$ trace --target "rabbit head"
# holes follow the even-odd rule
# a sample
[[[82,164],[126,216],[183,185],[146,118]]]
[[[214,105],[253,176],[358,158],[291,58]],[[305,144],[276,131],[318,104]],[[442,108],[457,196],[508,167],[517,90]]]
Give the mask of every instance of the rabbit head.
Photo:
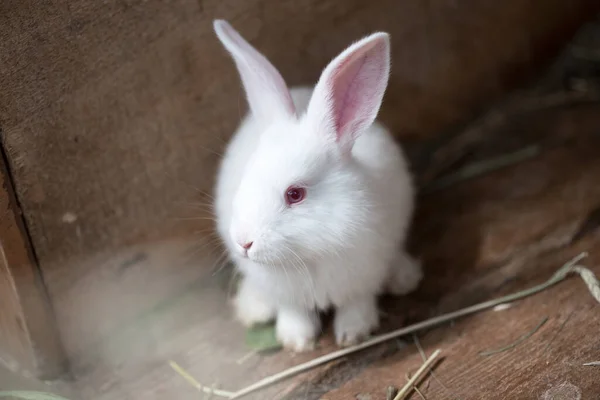
[[[235,62],[244,87],[252,116],[258,125],[259,144],[245,166],[240,184],[234,197],[230,231],[231,241],[240,255],[262,264],[277,265],[337,253],[347,247],[356,245],[357,232],[367,224],[373,210],[370,202],[369,183],[353,156],[352,150],[357,138],[368,130],[378,113],[387,84],[390,66],[389,36],[385,33],[375,33],[351,45],[332,61],[325,69],[316,85],[306,110],[297,110],[285,81],[273,65],[246,41],[226,21],[218,20],[214,24],[216,34]]]

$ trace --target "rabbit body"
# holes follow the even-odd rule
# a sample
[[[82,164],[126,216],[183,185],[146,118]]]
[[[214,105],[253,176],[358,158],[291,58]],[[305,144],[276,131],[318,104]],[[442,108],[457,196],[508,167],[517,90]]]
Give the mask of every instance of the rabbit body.
[[[250,72],[244,71],[244,63],[265,61],[259,53],[236,55],[236,50],[248,44],[228,25],[219,26],[214,25],[220,38],[233,55],[245,85],[251,109],[230,141],[223,158],[217,179],[215,207],[218,231],[242,278],[234,303],[237,318],[247,326],[276,319],[277,337],[286,347],[296,351],[311,349],[320,330],[319,311],[335,307],[334,329],[338,345],[349,345],[365,339],[378,325],[377,295],[385,291],[403,295],[416,288],[422,277],[420,265],[404,251],[405,241],[413,211],[414,189],[405,157],[387,129],[374,120],[387,82],[387,70],[379,73],[378,80],[372,77],[386,62],[376,57],[387,49],[387,37],[383,37],[383,50],[379,49],[380,41],[365,50],[356,44],[332,62],[315,88],[301,87],[288,91],[282,82],[270,85],[279,91],[262,109],[253,102]],[[334,112],[329,100],[333,96],[376,99],[365,106],[355,106],[352,99]],[[353,82],[364,70],[375,71],[363,79],[370,85],[359,91],[361,81]],[[357,71],[344,72],[360,61],[359,57],[366,59]],[[302,198],[297,204],[287,201],[289,193]],[[362,66],[369,66],[369,57],[374,58],[372,70]],[[348,117],[345,110],[356,111]]]

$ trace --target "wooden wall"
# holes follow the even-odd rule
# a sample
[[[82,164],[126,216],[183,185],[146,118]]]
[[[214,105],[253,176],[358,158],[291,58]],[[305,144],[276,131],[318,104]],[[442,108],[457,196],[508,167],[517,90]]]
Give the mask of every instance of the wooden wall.
[[[234,66],[213,35],[211,20],[217,17],[226,18],[278,66],[290,85],[314,82],[327,62],[352,41],[376,29],[392,33],[393,63],[391,82],[381,116],[401,140],[426,141],[471,118],[508,91],[520,85],[551,58],[578,26],[600,9],[600,2],[589,0],[281,0],[277,1],[257,0],[5,0],[0,3],[0,124],[3,130],[2,139],[28,229],[70,354],[75,353],[105,333],[118,321],[149,307],[201,271],[201,267],[185,267],[185,274],[163,254],[150,268],[129,268],[149,258],[139,247],[168,248],[167,252],[180,252],[179,238],[189,236],[192,230],[211,228],[207,220],[192,227],[175,222],[177,218],[195,214],[190,202],[208,202],[218,156],[246,108]],[[130,299],[141,290],[145,295]]]

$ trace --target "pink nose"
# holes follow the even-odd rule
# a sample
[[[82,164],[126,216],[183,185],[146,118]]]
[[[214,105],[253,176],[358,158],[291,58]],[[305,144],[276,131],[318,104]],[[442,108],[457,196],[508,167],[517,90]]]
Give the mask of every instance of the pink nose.
[[[254,242],[246,242],[248,243],[241,244],[241,246],[243,249],[248,250],[252,247],[253,243]]]

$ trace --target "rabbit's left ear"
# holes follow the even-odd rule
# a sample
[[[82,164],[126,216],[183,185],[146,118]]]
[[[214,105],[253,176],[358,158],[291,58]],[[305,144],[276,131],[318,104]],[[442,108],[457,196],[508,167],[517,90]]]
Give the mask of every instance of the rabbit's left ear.
[[[307,115],[310,120],[316,124],[315,128],[322,132],[326,132],[346,151],[351,149],[355,141],[374,121],[379,110],[387,86],[390,68],[390,42],[388,33],[375,33],[353,44],[332,61],[323,72],[319,81],[316,86],[308,108]]]
[[[283,78],[274,66],[259,52],[244,39],[229,23],[223,20],[214,20],[214,29],[217,36],[234,60],[242,80],[252,114],[262,122],[268,123],[276,118],[294,116],[296,111],[288,88]]]

